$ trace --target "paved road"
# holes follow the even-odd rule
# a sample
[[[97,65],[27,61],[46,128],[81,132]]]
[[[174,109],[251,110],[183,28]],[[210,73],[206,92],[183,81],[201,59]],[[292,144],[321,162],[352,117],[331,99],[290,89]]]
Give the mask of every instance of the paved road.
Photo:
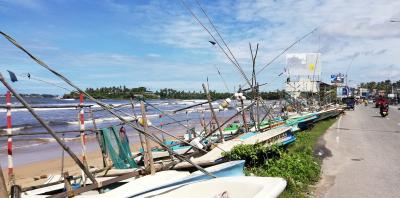
[[[315,195],[317,197],[339,198],[346,197],[358,197],[362,198],[371,197],[400,197],[400,110],[396,107],[391,107],[387,119],[379,116],[379,109],[368,106],[357,106],[355,111],[347,111],[328,131],[323,138],[326,142],[325,147],[330,150],[332,156],[324,159],[322,168],[323,172],[323,176],[321,181],[318,185]]]

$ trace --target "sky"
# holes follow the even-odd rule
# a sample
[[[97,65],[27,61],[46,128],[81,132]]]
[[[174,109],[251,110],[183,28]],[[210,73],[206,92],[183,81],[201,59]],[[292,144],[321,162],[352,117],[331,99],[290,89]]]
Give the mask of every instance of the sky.
[[[163,88],[171,88],[183,90],[202,90],[201,84],[209,78],[210,88],[219,91],[228,91],[220,77],[226,81],[229,91],[245,82],[241,75],[218,47],[211,45],[208,41],[213,39],[194,19],[179,0],[136,0],[128,1],[106,0],[0,0],[0,30],[8,34],[39,58],[74,82],[81,88],[124,85],[128,87],[144,86],[154,91]],[[332,0],[328,1],[316,0],[254,0],[198,0],[228,45],[246,74],[250,76],[252,68],[249,42],[254,47],[259,43],[259,49],[256,61],[256,70],[260,69],[294,42],[317,27],[316,31],[290,49],[286,53],[321,53],[322,80],[329,83],[331,74],[347,71],[351,85],[373,80],[378,81],[387,79],[400,80],[400,23],[394,23],[389,20],[400,20],[400,1],[378,0]],[[63,94],[67,90],[36,80],[28,79],[23,75],[30,73],[31,77],[72,89],[36,63],[5,39],[0,37],[0,72],[8,79],[7,69],[15,72],[20,80],[12,85],[21,93],[38,93]],[[285,77],[279,75],[285,68],[285,52],[256,77],[260,83],[268,82],[263,91],[283,89]],[[183,0],[211,32],[216,35],[195,0]],[[0,87],[0,92],[5,92],[4,87]],[[221,71],[219,76],[216,67]]]

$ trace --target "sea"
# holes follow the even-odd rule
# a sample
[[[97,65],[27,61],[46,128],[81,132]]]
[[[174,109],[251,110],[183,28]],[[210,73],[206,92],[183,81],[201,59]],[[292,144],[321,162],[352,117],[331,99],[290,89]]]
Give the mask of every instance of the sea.
[[[47,132],[40,124],[30,113],[27,109],[11,109],[12,121],[12,133],[18,133],[31,134],[33,135],[13,136],[13,163],[15,167],[39,161],[60,158],[62,155],[62,149],[50,134],[34,134]],[[147,100],[150,105],[146,105],[146,114],[152,125],[159,127],[166,131],[177,136],[185,134],[188,129],[194,127],[197,131],[201,131],[200,121],[203,116],[206,121],[211,120],[211,115],[209,105],[205,104],[175,113],[172,111],[203,102],[206,100]],[[79,109],[74,107],[70,108],[39,108],[35,109],[36,113],[55,131],[62,131],[79,130],[79,124],[78,119]],[[85,101],[84,105],[92,105],[93,116],[98,129],[121,124],[119,120],[108,112],[101,109],[100,106],[90,101]],[[44,98],[27,97],[25,99],[33,106],[45,105],[48,106],[78,105],[80,100],[72,99]],[[79,133],[66,133],[65,135],[57,134],[71,149],[75,153],[80,157],[81,147]],[[116,112],[123,117],[129,120],[135,115],[141,115],[140,106],[140,102],[136,101],[133,108],[129,105],[117,109]],[[7,137],[4,136],[0,138],[0,163],[3,169],[7,167]],[[218,106],[221,101],[217,101],[212,103],[221,122],[225,119],[233,115],[237,112],[236,107],[218,111]],[[99,150],[99,145],[95,137],[94,133],[88,132],[87,152]],[[123,126],[126,129],[129,140],[132,144],[139,142],[138,132],[128,126]],[[0,109],[0,134],[6,134],[6,109]],[[118,100],[104,99],[102,102],[116,106],[126,104],[130,104],[130,100]],[[89,108],[85,108],[85,129],[93,129],[93,121],[89,115]],[[14,98],[12,98],[12,106],[20,106],[21,104]],[[5,98],[0,96],[0,104],[5,105]],[[153,130],[152,132],[162,138],[162,133]]]

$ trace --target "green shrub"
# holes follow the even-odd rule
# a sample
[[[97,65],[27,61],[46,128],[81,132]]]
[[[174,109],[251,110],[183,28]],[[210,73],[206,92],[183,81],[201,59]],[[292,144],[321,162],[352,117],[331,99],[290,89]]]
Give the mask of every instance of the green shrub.
[[[257,145],[240,145],[236,146],[229,152],[224,152],[222,155],[227,158],[231,160],[245,160],[246,162],[246,167],[251,167],[263,165],[265,161],[269,160],[270,159],[275,159],[279,158],[280,152],[280,150],[275,146],[271,147],[267,147],[260,144],[255,144]]]
[[[256,145],[240,145],[235,147],[229,152],[222,154],[226,157],[232,160],[246,160],[246,167],[245,171],[246,175],[266,176],[275,177],[281,177],[287,180],[287,186],[281,197],[305,197],[305,195],[309,190],[308,186],[316,183],[319,179],[321,171],[321,166],[318,158],[313,155],[313,150],[320,136],[324,134],[329,127],[335,122],[335,118],[330,120],[320,122],[315,127],[310,130],[302,132],[296,134],[296,141],[288,147],[288,149],[276,147],[277,146],[267,147],[260,144]]]

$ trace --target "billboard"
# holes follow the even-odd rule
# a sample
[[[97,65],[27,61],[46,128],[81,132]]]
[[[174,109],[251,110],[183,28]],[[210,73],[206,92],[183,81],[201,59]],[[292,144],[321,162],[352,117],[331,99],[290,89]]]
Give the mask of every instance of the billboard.
[[[351,96],[350,90],[349,87],[343,86],[339,87],[337,87],[337,96],[338,98],[342,98],[346,97]]]
[[[331,77],[331,83],[338,84],[343,84],[345,79],[345,75],[340,73],[336,74],[332,74]]]
[[[319,82],[317,81],[311,81],[311,79],[303,79],[299,81],[291,81],[286,83],[285,91],[290,92],[310,92],[315,93],[319,92]]]
[[[321,75],[321,64],[320,53],[290,53],[286,55],[286,74],[291,77],[298,76],[302,79],[306,78],[311,79],[316,79],[315,77],[317,76],[317,78]]]

